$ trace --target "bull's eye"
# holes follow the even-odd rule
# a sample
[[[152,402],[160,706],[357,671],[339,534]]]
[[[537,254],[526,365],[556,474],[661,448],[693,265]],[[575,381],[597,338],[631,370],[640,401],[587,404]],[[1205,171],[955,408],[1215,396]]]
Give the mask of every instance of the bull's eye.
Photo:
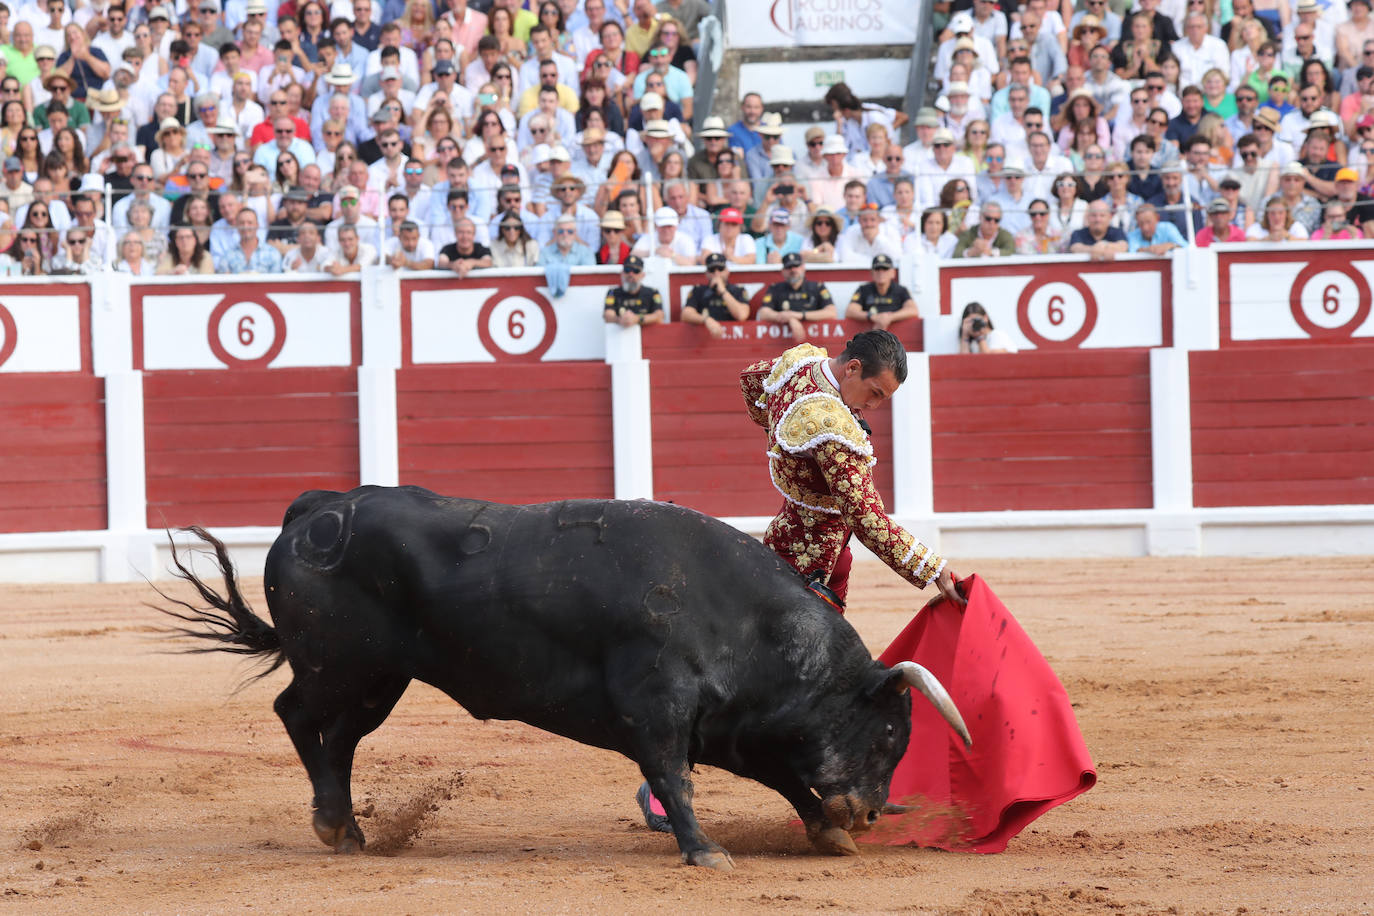
[[[886,727],[888,738],[895,736],[895,730],[894,726],[889,722]]]

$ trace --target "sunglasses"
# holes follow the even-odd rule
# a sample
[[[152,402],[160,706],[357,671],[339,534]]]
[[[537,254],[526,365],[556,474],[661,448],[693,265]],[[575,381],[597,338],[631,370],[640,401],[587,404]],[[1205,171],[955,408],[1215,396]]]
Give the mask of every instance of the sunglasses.
[[[988,216],[983,216],[982,219],[983,222],[994,223],[1000,223],[1001,219],[1000,217]]]
[[[556,230],[556,234],[561,235],[574,235],[577,231],[574,229],[565,228],[561,228]]]
[[[708,267],[708,273],[714,273],[723,272],[725,269],[725,267],[717,265],[715,266]]]
[[[352,206],[358,204],[359,200],[357,197],[349,197],[345,198],[341,198],[340,203],[344,206]]]
[[[1033,218],[1038,217],[1046,217],[1049,215],[1049,211],[1029,211],[1029,215]]]
[[[639,275],[643,273],[643,271],[639,269],[624,268],[623,272],[624,274],[631,275]]]
[[[1243,159],[1254,159],[1258,157],[1257,151],[1251,150],[1241,151],[1240,154]]]
[[[519,231],[522,227],[518,224],[502,224],[499,228],[503,231]]]
[[[208,172],[194,173],[188,173],[188,178],[193,179],[204,179],[208,177]]]

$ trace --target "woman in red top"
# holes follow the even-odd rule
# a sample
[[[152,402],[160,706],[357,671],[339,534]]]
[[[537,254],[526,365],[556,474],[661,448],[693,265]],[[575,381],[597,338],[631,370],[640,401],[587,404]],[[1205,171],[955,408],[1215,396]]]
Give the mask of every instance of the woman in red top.
[[[602,243],[596,254],[596,262],[602,265],[623,264],[632,249],[625,241],[625,223],[623,215],[617,210],[607,210],[600,220],[601,236]]]

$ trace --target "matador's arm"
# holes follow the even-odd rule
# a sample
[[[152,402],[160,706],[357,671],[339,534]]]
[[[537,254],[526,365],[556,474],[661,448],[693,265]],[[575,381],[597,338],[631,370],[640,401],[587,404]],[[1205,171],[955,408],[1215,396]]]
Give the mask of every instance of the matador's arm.
[[[873,480],[869,458],[858,454],[838,441],[825,441],[811,451],[838,504],[842,517],[863,545],[904,578],[922,588],[938,576],[946,561],[889,518]]]

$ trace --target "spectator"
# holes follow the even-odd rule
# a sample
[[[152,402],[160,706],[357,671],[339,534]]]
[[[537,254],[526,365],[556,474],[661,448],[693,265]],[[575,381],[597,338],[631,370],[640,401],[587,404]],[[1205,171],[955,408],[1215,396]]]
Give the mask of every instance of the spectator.
[[[1133,253],[1143,253],[1162,256],[1174,248],[1184,247],[1186,242],[1173,223],[1161,220],[1158,212],[1153,205],[1144,202],[1135,212],[1135,227],[1127,235],[1128,252]],[[1197,242],[1201,244],[1200,234]]]
[[[607,324],[618,324],[622,327],[650,325],[661,323],[664,319],[661,294],[655,289],[642,285],[644,268],[643,262],[638,256],[630,255],[623,265],[620,285],[607,292],[603,312],[603,318]]]
[[[1194,233],[1201,228],[1201,219],[1195,205],[1191,214],[1185,206],[1183,195],[1183,174],[1178,168],[1165,169],[1160,176],[1161,182],[1161,192],[1147,201],[1156,207],[1162,219],[1173,223],[1183,237],[1188,237],[1189,231],[1188,224],[1191,219]]]
[[[700,260],[706,264],[712,255],[720,255],[731,263],[748,265],[757,263],[757,253],[754,238],[742,232],[743,222],[743,215],[737,208],[727,208],[721,211],[719,219],[719,231],[702,242]]]
[[[476,241],[476,228],[471,219],[464,217],[454,221],[455,240],[440,250],[437,265],[439,269],[450,269],[461,278],[465,278],[472,270],[489,268],[493,266],[492,252],[485,246]]]
[[[1335,196],[1333,200],[1340,200],[1346,206],[1346,218],[1349,223],[1367,237],[1374,231],[1374,199],[1359,191],[1359,174],[1355,169],[1347,167],[1337,171],[1334,180]]]
[[[850,320],[871,322],[875,328],[886,330],[897,322],[920,317],[917,305],[906,288],[896,282],[896,271],[893,259],[883,253],[872,258],[870,269],[872,280],[862,285],[856,290],[847,306],[845,317]]]
[[[347,185],[340,189],[338,196],[340,216],[327,225],[325,233],[326,244],[337,252],[341,251],[338,240],[338,231],[347,224],[359,230],[361,243],[365,243],[373,249],[373,257],[377,255],[375,243],[380,239],[380,228],[376,220],[362,213],[360,189],[353,185]]]
[[[361,241],[357,224],[345,224],[338,227],[336,235],[337,243],[325,268],[329,273],[338,276],[354,273],[360,273],[363,267],[377,262],[377,253],[374,247]]]
[[[837,217],[828,209],[820,208],[811,216],[810,237],[803,243],[802,254],[804,260],[809,263],[835,263],[839,257],[837,247],[841,234],[841,226]],[[757,258],[752,258],[748,263],[755,263]]]
[[[730,144],[741,156],[747,157],[749,151],[761,145],[763,140],[759,131],[764,113],[764,105],[761,95],[756,92],[749,92],[742,97],[740,103],[740,118],[728,128]],[[600,3],[602,0],[587,0],[592,3]]]
[[[1270,163],[1261,165],[1258,140],[1254,134],[1247,134],[1241,138],[1237,145],[1237,157],[1241,163],[1240,168],[1232,170],[1224,180],[1218,184],[1219,189],[1224,188],[1227,180],[1235,183],[1246,211],[1252,214],[1262,210],[1264,201],[1277,192],[1279,167]]]
[[[899,177],[914,181],[914,175],[904,167],[906,160],[902,151],[894,145],[889,146],[884,156],[885,172],[873,176],[866,185],[867,202],[876,203],[879,207],[891,205],[894,201],[894,186]]]
[[[985,309],[978,302],[970,302],[962,312],[960,327],[960,344],[959,349],[961,353],[1015,353],[1018,349],[1006,332],[996,330]],[[1152,4],[1155,0],[1144,0]]]
[[[532,267],[537,263],[540,247],[537,241],[530,237],[516,210],[507,210],[499,217],[497,236],[490,247],[494,267]]]
[[[570,267],[579,266],[592,266],[596,263],[594,254],[590,248],[579,240],[578,221],[573,215],[564,213],[555,220],[553,232],[554,244],[542,246],[537,257],[538,267],[553,264],[564,264]]]
[[[1233,213],[1230,205],[1223,197],[1218,197],[1206,207],[1207,225],[1197,233],[1195,241],[1198,247],[1207,247],[1217,242],[1239,242],[1245,240],[1245,232],[1240,228],[1232,224]]]
[[[1026,255],[1058,254],[1062,249],[1062,236],[1052,231],[1050,220],[1051,212],[1048,202],[1038,198],[1031,202],[1028,212],[1030,219],[1030,227],[1017,234],[1015,238],[1016,253]]]
[[[1326,204],[1324,210],[1323,221],[1317,230],[1311,234],[1310,238],[1315,241],[1361,240],[1363,236],[1346,221],[1346,207],[1343,202],[1333,199]]]
[[[909,235],[903,245],[904,252],[916,250],[917,246],[928,256],[933,256],[940,259],[947,259],[953,257],[955,247],[958,241],[956,235],[949,231],[949,221],[946,211],[942,209],[927,209],[922,216],[922,228],[920,233]],[[1032,209],[1037,205],[1033,202]]]
[[[395,236],[386,240],[382,252],[384,262],[396,270],[426,270],[433,269],[435,265],[435,253],[433,243],[422,235],[419,225],[412,220],[406,219],[398,223]]]
[[[67,231],[64,247],[50,260],[49,274],[75,274],[79,275],[99,273],[104,270],[105,265],[93,256],[91,242],[91,232],[85,228],[75,227]]]
[[[322,243],[322,235],[318,226],[312,222],[306,222],[298,228],[296,235],[298,244],[287,252],[283,261],[284,272],[296,274],[309,273],[326,273],[333,260],[333,254]]]
[[[757,314],[757,321],[788,325],[795,340],[805,340],[803,321],[821,321],[836,318],[836,310],[830,293],[823,283],[806,279],[806,267],[799,252],[791,252],[782,258],[783,280],[768,287],[763,296]]]
[[[858,225],[850,227],[841,234],[837,247],[836,261],[845,264],[860,264],[871,263],[875,257],[882,255],[891,258],[900,258],[901,236],[885,230],[883,218],[875,204],[869,203],[860,211]]]
[[[760,139],[760,144],[745,151],[746,172],[750,179],[757,181],[771,177],[774,150],[781,146],[781,138],[783,131],[781,114],[770,112],[762,115],[759,125],[754,129]]]
[[[155,264],[145,259],[145,247],[142,238],[135,233],[131,232],[126,234],[120,244],[120,259],[115,267],[115,271],[141,276],[152,276],[155,272]],[[25,274],[29,273],[29,249],[25,246]],[[25,235],[21,232],[19,237],[21,245],[25,242]]]
[[[1070,236],[1068,249],[1069,253],[1088,254],[1092,260],[1109,261],[1115,259],[1116,255],[1127,251],[1128,246],[1125,234],[1111,224],[1111,208],[1105,201],[1099,200],[1089,204],[1086,216],[1085,227],[1076,231]]]
[[[988,201],[981,206],[979,224],[959,234],[952,257],[961,258],[1012,256],[1015,252],[1015,243],[1013,234],[1001,226],[1002,220],[1002,207],[997,201]]]
[[[1187,15],[1184,21],[1184,37],[1172,44],[1172,51],[1179,62],[1181,83],[1188,85],[1199,85],[1205,73],[1214,68],[1226,73],[1230,71],[1230,51],[1222,40],[1208,34],[1210,23],[1207,16],[1199,11]]]
[[[1030,223],[1027,212],[1031,197],[1025,190],[1024,167],[1019,160],[1008,160],[1002,170],[1004,185],[1002,190],[990,198],[989,202],[996,202],[1002,207],[1002,228],[1012,235],[1028,227]]]
[[[215,273],[212,255],[204,247],[194,229],[187,227],[172,228],[169,236],[167,248],[158,259],[155,270],[158,275],[210,274]]]
[[[239,210],[235,221],[239,232],[239,244],[237,248],[230,249],[222,264],[216,264],[218,272],[232,274],[257,273],[282,273],[282,259],[280,253],[274,248],[261,242],[259,236],[259,221],[257,212],[246,206]]]
[[[744,288],[729,282],[729,263],[725,256],[719,253],[712,253],[706,257],[707,282],[693,288],[682,310],[681,319],[686,324],[703,324],[711,336],[718,339],[724,336],[724,329],[721,322],[733,322],[744,321],[749,318],[750,308]]]
[[[614,264],[623,265],[632,250],[625,237],[625,221],[622,214],[615,210],[609,210],[600,218],[601,243],[596,254],[596,262],[603,265]]]
[[[678,231],[679,223],[678,213],[670,207],[664,206],[655,211],[654,216],[655,229],[652,237],[647,234],[636,242],[632,249],[632,253],[642,258],[652,256],[667,258],[681,267],[697,263],[698,247],[687,234]]]
[[[1294,220],[1302,225],[1308,234],[1315,231],[1321,219],[1321,204],[1316,198],[1306,193],[1309,174],[1302,164],[1297,162],[1291,162],[1280,169],[1280,197]]]
[[[284,256],[299,243],[298,232],[300,228],[309,222],[306,211],[310,200],[310,193],[303,188],[293,188],[282,195],[282,207],[277,217],[269,223],[267,241]]]
[[[1171,119],[1165,137],[1180,145],[1195,134],[1204,111],[1204,98],[1201,89],[1195,85],[1186,85],[1180,94],[1182,109],[1178,116]]]
[[[768,263],[781,264],[786,255],[794,253],[800,254],[804,241],[801,235],[791,230],[791,216],[787,210],[776,207],[769,215],[768,232],[756,239],[756,263],[761,264]]]

